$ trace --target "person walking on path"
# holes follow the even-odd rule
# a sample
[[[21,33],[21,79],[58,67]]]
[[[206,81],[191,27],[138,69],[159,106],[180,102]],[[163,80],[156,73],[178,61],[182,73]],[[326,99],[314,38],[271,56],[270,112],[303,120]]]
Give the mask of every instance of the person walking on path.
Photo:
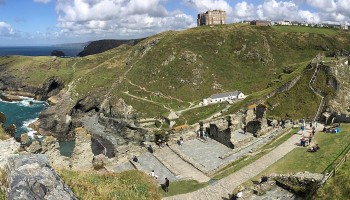
[[[166,176],[165,180],[164,187],[165,192],[169,192],[169,185],[170,183],[168,178]]]

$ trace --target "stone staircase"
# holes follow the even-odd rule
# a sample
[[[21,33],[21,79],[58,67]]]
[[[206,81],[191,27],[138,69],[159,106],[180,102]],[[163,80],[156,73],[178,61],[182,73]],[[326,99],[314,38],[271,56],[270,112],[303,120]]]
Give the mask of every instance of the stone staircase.
[[[312,91],[321,98],[321,102],[320,103],[317,111],[314,117],[313,121],[317,121],[320,115],[321,115],[325,105],[325,98],[320,91],[316,91],[318,90],[313,85],[316,80],[318,74],[320,70],[319,63],[317,63],[315,69],[315,70],[312,77],[309,82],[309,86]]]
[[[190,179],[195,180],[199,182],[207,182],[211,179],[210,178],[200,171],[184,160],[176,154],[173,150],[168,147],[163,147],[163,148],[157,151],[153,154],[162,164],[178,178],[181,179]]]

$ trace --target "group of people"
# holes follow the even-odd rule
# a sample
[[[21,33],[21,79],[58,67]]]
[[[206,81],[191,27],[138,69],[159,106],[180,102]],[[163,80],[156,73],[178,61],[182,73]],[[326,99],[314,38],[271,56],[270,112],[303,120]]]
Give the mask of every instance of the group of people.
[[[161,184],[161,185],[165,192],[169,192],[169,188],[170,182],[168,178],[166,177],[165,176],[165,180],[164,184]],[[158,175],[155,174],[154,170],[152,170],[150,174],[150,176],[156,178],[154,179],[158,179]]]
[[[320,147],[317,143],[316,145],[312,147],[307,150],[309,152],[317,152],[320,148]]]

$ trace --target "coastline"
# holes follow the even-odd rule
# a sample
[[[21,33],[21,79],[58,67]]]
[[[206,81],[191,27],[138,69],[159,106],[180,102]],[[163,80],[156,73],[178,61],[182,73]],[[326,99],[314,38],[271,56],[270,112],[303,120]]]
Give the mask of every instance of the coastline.
[[[22,109],[26,109],[29,113],[26,117],[18,118],[17,119],[12,116],[12,120],[8,120],[10,124],[16,124],[17,127],[16,134],[17,138],[20,134],[27,133],[32,139],[36,136],[40,137],[40,134],[38,134],[38,127],[40,122],[38,121],[40,113],[46,107],[50,105],[45,101],[36,100],[33,94],[26,92],[5,91],[1,91],[0,96],[0,101],[5,107],[2,108],[6,110],[7,105],[5,104],[11,105],[12,103],[11,109],[14,109],[14,112],[16,112],[17,108]],[[12,115],[12,111],[7,110],[7,114],[6,112],[5,115],[7,119]],[[25,112],[20,110],[19,112]],[[33,109],[31,110],[28,111],[28,109]]]
[[[23,97],[32,98],[34,99],[32,100],[40,100],[37,95],[34,94],[29,92],[19,91],[5,90],[1,90],[0,93],[0,99],[4,101],[10,102],[15,101],[19,101],[23,99]]]

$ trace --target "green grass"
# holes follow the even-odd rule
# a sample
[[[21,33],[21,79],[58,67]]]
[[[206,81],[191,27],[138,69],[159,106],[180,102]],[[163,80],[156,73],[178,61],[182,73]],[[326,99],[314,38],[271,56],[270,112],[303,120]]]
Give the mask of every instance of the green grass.
[[[214,104],[186,111],[182,113],[179,121],[177,121],[177,125],[183,125],[179,123],[181,122],[182,123],[187,122],[187,124],[191,125],[205,119],[218,112],[219,112],[226,107],[227,104],[225,103],[217,103],[219,104]]]
[[[295,85],[294,87],[287,91],[276,95],[271,98],[267,100],[269,107],[267,114],[270,118],[294,119],[309,118],[313,118],[317,111],[319,104],[321,100],[320,97],[315,94],[309,87],[309,81],[314,71],[313,69],[306,69],[300,79]],[[322,84],[326,85],[326,81]]]
[[[248,99],[232,106],[228,113],[231,113],[252,102],[258,101],[271,91],[297,75],[299,73],[284,74],[282,70],[286,67],[296,71],[305,66],[300,67],[300,63],[308,62],[324,49],[320,47],[327,47],[330,52],[340,49],[350,50],[350,34],[346,32],[333,30],[301,27],[292,27],[296,32],[291,31],[287,32],[276,31],[275,27],[257,27],[238,24],[225,25],[212,27],[197,27],[182,31],[169,31],[152,36],[133,46],[124,45],[103,53],[79,58],[29,57],[20,56],[0,57],[0,65],[8,74],[15,77],[26,85],[40,88],[46,79],[52,76],[58,76],[63,80],[66,86],[73,81],[72,96],[74,102],[87,96],[92,96],[100,102],[108,96],[113,104],[120,98],[124,98],[127,103],[133,107],[136,113],[143,117],[166,116],[169,112],[164,106],[176,111],[185,108],[192,102],[198,102],[205,98],[217,93],[239,90],[248,95]],[[138,95],[152,99],[155,103],[137,100],[127,97],[122,93],[130,89],[130,94]],[[186,113],[193,121],[186,118],[178,120],[182,123],[187,120],[190,125],[204,118],[196,114]],[[138,52],[150,47],[148,43],[156,38],[160,42],[142,56]],[[279,118],[286,117],[285,107],[281,107],[277,112],[271,114]],[[128,80],[137,85],[144,87],[144,91],[128,86]],[[313,103],[311,98],[305,98],[300,101],[308,105]],[[162,64],[173,55],[173,60],[166,65]],[[153,95],[158,93],[164,94],[167,98]],[[207,111],[197,111],[205,117]],[[276,27],[283,30],[291,27]],[[282,102],[289,98],[280,98]]]
[[[348,159],[339,169],[334,177],[330,178],[316,193],[312,198],[312,199],[317,200],[324,200],[333,199],[344,200],[349,199],[350,195],[350,176],[349,172],[350,164],[350,160]]]
[[[169,192],[166,193],[161,187],[158,188],[160,192],[160,194],[164,197],[172,196],[176,195],[183,194],[195,191],[207,186],[208,186],[208,183],[198,183],[197,181],[191,180],[186,180],[184,181],[175,181],[170,183],[169,188]]]
[[[3,128],[1,122],[0,124],[0,140],[5,140],[10,138],[10,137],[6,132],[5,134],[5,130]]]
[[[273,29],[281,32],[298,33],[310,33],[319,34],[330,35],[334,35],[338,34],[338,31],[334,29],[326,28],[311,27],[293,26],[272,26]]]
[[[271,151],[273,149],[281,144],[287,140],[294,134],[299,130],[294,129],[289,131],[281,136],[275,139],[271,142],[267,144],[260,148],[259,153],[258,153],[252,156],[247,156],[243,157],[227,166],[213,175],[211,179],[221,179],[228,176],[233,173],[250,164],[254,162]]]
[[[90,200],[102,199],[129,200],[139,199],[146,200],[153,200],[160,199],[160,197],[156,184],[152,178],[146,174],[136,170],[126,171],[119,174],[110,173],[86,172],[77,172],[64,170],[59,172],[60,175],[66,183],[72,188],[73,192],[77,195],[79,199]]]
[[[313,142],[320,144],[321,149],[315,153],[311,153],[307,152],[307,148],[297,148],[292,151],[285,156],[276,163],[263,172],[263,174],[279,173],[283,174],[287,173],[291,173],[303,171],[308,171],[314,173],[323,173],[328,167],[331,164],[336,160],[343,151],[349,144],[350,138],[350,124],[342,124],[341,129],[341,133],[337,134],[333,134],[321,132],[316,133]]]

